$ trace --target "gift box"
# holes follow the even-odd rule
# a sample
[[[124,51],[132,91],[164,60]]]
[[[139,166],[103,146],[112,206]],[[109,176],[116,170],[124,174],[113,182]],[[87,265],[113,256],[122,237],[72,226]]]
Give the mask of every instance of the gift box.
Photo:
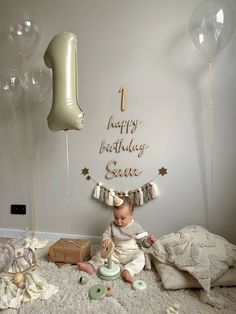
[[[81,262],[90,258],[90,252],[91,242],[90,240],[74,239],[61,238],[50,247],[49,252],[49,260],[53,262],[61,263],[65,263],[76,264],[79,262]]]

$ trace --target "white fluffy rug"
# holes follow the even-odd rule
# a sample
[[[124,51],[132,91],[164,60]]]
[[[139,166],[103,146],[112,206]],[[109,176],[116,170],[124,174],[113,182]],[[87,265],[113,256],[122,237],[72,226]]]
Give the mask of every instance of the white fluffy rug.
[[[147,289],[143,291],[135,291],[127,284],[120,279],[111,282],[114,292],[113,296],[105,298],[99,301],[90,299],[88,295],[90,287],[98,283],[102,283],[106,284],[109,283],[100,279],[94,273],[87,284],[83,285],[79,284],[79,279],[83,272],[79,272],[76,266],[65,267],[60,269],[53,263],[48,262],[46,258],[48,251],[48,246],[35,252],[38,264],[36,271],[50,283],[59,287],[59,292],[47,300],[43,301],[37,300],[22,304],[21,308],[17,310],[13,309],[8,309],[3,311],[4,314],[22,313],[29,314],[58,314],[62,313],[73,314],[94,314],[121,314],[130,313],[137,314],[144,313],[149,314],[153,313],[158,314],[166,313],[166,309],[176,303],[180,304],[179,314],[190,313],[213,314],[220,313],[231,314],[236,313],[236,288],[213,288],[212,295],[216,294],[226,301],[226,308],[222,311],[200,302],[198,295],[200,290],[187,289],[175,291],[171,290],[164,290],[162,284],[159,280],[155,270],[141,272],[136,279],[143,279],[147,284]]]

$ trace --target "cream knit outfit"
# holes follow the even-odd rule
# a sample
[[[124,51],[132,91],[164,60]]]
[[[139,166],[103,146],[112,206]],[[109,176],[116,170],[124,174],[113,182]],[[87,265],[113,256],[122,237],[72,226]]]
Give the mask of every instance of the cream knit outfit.
[[[136,222],[132,219],[131,223],[126,226],[122,227],[117,226],[113,221],[106,230],[103,235],[103,240],[108,239],[112,240],[115,244],[115,248],[111,258],[113,262],[121,264],[121,271],[125,270],[129,271],[132,276],[140,272],[144,267],[145,263],[145,259],[144,252],[139,247],[149,247],[147,241],[148,233],[144,231],[142,227]],[[99,251],[94,256],[89,262],[94,268],[96,270],[102,265],[104,264],[105,260],[101,258]]]

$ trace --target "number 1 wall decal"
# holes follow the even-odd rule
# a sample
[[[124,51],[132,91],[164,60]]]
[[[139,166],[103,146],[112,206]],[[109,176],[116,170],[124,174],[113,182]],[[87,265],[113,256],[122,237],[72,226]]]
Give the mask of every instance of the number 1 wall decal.
[[[124,111],[125,111],[127,103],[127,87],[124,85],[122,85],[119,90],[119,91],[121,94],[121,110]]]

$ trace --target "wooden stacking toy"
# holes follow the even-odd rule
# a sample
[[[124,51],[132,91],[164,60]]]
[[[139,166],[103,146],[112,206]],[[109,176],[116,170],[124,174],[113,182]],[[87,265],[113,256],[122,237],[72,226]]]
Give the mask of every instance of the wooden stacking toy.
[[[102,258],[107,259],[107,263],[106,263],[100,267],[98,271],[98,275],[101,279],[108,280],[114,280],[120,276],[120,266],[116,264],[112,263],[112,256],[115,246],[113,242],[111,241],[110,241],[108,246],[105,250],[105,248],[102,249],[100,253]]]

